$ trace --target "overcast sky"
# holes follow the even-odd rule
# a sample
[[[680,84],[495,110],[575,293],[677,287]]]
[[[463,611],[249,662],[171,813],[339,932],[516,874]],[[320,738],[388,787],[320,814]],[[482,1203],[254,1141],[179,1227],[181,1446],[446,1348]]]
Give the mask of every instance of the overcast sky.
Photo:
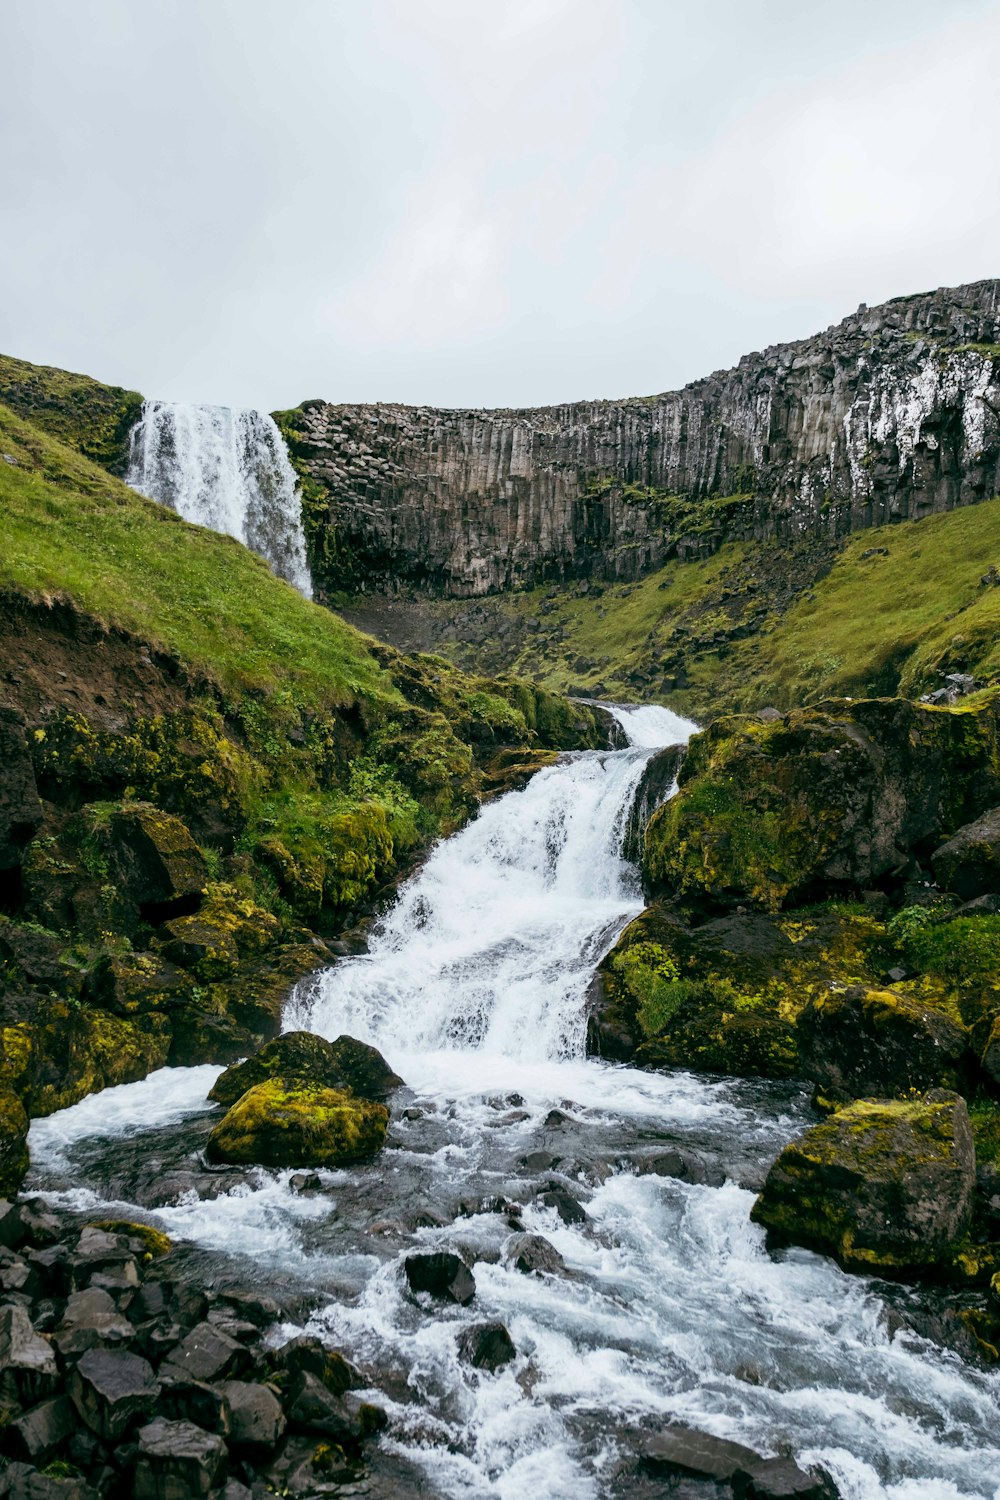
[[[0,351],[93,374],[158,397],[279,408],[311,396],[453,405],[520,405],[661,391],[734,362],[742,353],[828,326],[863,302],[1000,274],[1000,2],[991,0],[230,0],[0,0]]]

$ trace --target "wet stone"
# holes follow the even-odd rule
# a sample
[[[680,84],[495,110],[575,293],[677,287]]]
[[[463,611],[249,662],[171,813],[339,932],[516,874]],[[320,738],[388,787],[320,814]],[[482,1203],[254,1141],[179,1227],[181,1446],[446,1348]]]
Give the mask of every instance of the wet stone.
[[[763,1459],[733,1477],[733,1500],[838,1500],[838,1491],[827,1477],[806,1472],[788,1458]]]
[[[92,1349],[85,1354],[70,1376],[69,1393],[77,1410],[92,1432],[108,1443],[118,1443],[138,1420],[148,1417],[159,1394],[160,1386],[149,1363],[140,1356],[127,1351]]]
[[[49,1344],[35,1332],[26,1308],[16,1302],[0,1308],[0,1404],[17,1404],[29,1406],[56,1393],[59,1382],[59,1373],[55,1355]]]
[[[457,1255],[450,1252],[434,1252],[407,1256],[404,1264],[405,1274],[411,1290],[418,1293],[425,1292],[442,1299],[465,1305],[472,1301],[476,1288],[474,1277],[465,1262]]]
[[[68,1299],[62,1321],[54,1336],[53,1341],[64,1359],[72,1359],[98,1344],[114,1345],[126,1342],[134,1337],[135,1330],[131,1322],[119,1312],[109,1292],[101,1288],[90,1287],[82,1291],[72,1293]]]
[[[533,1234],[522,1234],[514,1237],[506,1248],[506,1258],[509,1264],[524,1274],[541,1274],[550,1273],[557,1274],[565,1271],[565,1264],[560,1254],[552,1244],[542,1236]]]
[[[589,1216],[577,1200],[564,1190],[557,1188],[551,1188],[539,1195],[538,1201],[543,1206],[554,1210],[564,1224],[580,1224],[589,1222]]]
[[[161,1369],[163,1375],[200,1381],[208,1383],[232,1375],[237,1375],[247,1368],[250,1362],[248,1351],[226,1332],[207,1322],[200,1322],[164,1359]]]
[[[487,1322],[472,1325],[461,1333],[458,1344],[459,1355],[467,1363],[478,1369],[494,1372],[516,1358],[516,1349],[506,1327],[501,1322]]]
[[[225,1443],[217,1435],[206,1433],[192,1423],[184,1421],[174,1422],[159,1418],[140,1431],[133,1494],[134,1500],[183,1500],[208,1494],[225,1476],[228,1455]]]

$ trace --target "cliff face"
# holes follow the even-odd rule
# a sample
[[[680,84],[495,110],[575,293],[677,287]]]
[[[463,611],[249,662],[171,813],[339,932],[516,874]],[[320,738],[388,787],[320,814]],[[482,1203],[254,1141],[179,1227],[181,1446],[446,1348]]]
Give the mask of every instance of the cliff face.
[[[816,337],[745,356],[736,367],[657,397],[520,410],[440,410],[389,405],[334,406],[315,400],[279,417],[306,485],[315,582],[322,589],[411,589],[467,597],[558,578],[591,577],[632,581],[674,556],[705,556],[727,537],[788,538],[812,531],[835,534],[977,502],[1000,491],[1000,281],[986,281],[864,308]]]

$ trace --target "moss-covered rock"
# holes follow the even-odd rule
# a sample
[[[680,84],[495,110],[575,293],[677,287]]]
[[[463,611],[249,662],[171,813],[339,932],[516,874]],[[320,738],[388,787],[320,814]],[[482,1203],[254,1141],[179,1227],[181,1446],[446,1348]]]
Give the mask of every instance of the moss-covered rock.
[[[902,1095],[935,1087],[956,1088],[963,1077],[969,1037],[964,1027],[942,1011],[889,989],[856,986],[830,989],[813,995],[797,1020],[797,1032],[802,1074],[820,1087],[825,1097],[844,1099],[872,1096]]]
[[[124,1236],[129,1240],[135,1242],[145,1260],[159,1259],[170,1253],[173,1247],[173,1243],[168,1235],[150,1225],[130,1220],[118,1219],[95,1221],[95,1227],[111,1234]]]
[[[190,976],[158,954],[147,952],[124,952],[104,954],[89,972],[83,987],[82,998],[89,1005],[127,1018],[150,1011],[167,1011],[192,1002],[195,988]]]
[[[209,878],[206,861],[188,829],[180,819],[148,803],[122,804],[110,814],[107,827],[108,859],[112,876],[139,910],[153,908],[159,914],[193,900],[199,903]]]
[[[674,890],[693,903],[712,906],[750,904],[768,910],[820,895],[861,889],[908,868],[914,849],[929,847],[966,818],[996,802],[1000,786],[997,696],[961,709],[934,708],[897,699],[845,701],[794,711],[774,720],[742,716],[721,718],[692,740],[679,776],[680,792],[652,817],[644,843],[644,873],[652,889]]]
[[[935,878],[944,889],[954,892],[966,900],[988,893],[1000,892],[1000,807],[994,807],[970,824],[965,825],[933,853],[932,862]]]
[[[831,906],[771,915],[753,911],[733,912],[692,926],[670,907],[655,903],[625,929],[614,948],[600,966],[593,991],[587,1044],[592,1052],[626,1061],[642,1052],[646,1065],[786,1077],[799,1071],[794,1025],[812,996],[827,993],[832,985],[875,985],[895,952],[882,923],[864,911]]]
[[[893,1276],[939,1267],[962,1240],[971,1218],[975,1180],[975,1153],[966,1103],[957,1095],[934,1090],[922,1099],[899,1101],[856,1101],[781,1151],[754,1206],[751,1217],[781,1240],[799,1243],[834,1255],[845,1268]]]
[[[164,1015],[146,1014],[128,1020],[100,1010],[68,1006],[62,1002],[50,1002],[31,1022],[33,1081],[29,1104],[31,1116],[46,1115],[67,1107],[104,1088],[141,1080],[167,1062],[170,1045],[170,1024]]]
[[[345,1093],[316,1083],[288,1084],[274,1077],[245,1091],[212,1132],[207,1143],[207,1155],[214,1161],[282,1167],[336,1167],[370,1159],[382,1148],[388,1122],[388,1111],[378,1103],[354,1098]]]
[[[208,885],[197,913],[168,919],[162,926],[162,945],[166,957],[195,975],[199,980],[213,981],[231,977],[242,961],[260,956],[281,937],[281,924],[273,915],[250,898],[242,895],[232,885],[213,883]]]
[[[310,1032],[295,1031],[285,1033],[263,1046],[251,1057],[225,1071],[215,1082],[207,1097],[218,1103],[230,1105],[251,1087],[273,1078],[311,1083],[353,1094],[358,1097],[381,1101],[403,1082],[391,1069],[377,1049],[343,1035],[334,1044]]]
[[[29,1166],[29,1155],[27,1145],[28,1117],[22,1102],[12,1089],[0,1084],[0,1197],[12,1198],[18,1191]]]

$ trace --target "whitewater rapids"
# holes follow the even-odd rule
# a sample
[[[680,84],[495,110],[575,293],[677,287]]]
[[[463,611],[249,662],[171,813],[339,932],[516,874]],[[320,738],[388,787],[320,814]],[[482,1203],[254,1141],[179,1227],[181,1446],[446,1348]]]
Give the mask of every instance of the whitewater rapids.
[[[646,1427],[671,1419],[830,1470],[846,1500],[985,1500],[999,1496],[998,1377],[893,1326],[885,1314],[913,1294],[842,1273],[830,1260],[799,1250],[772,1259],[749,1215],[755,1183],[777,1151],[811,1119],[807,1096],[795,1086],[647,1074],[585,1058],[586,995],[595,966],[643,902],[635,872],[620,856],[625,821],[646,763],[657,747],[682,740],[693,727],[662,708],[617,711],[631,748],[567,756],[438,846],[383,921],[366,955],[344,961],[298,989],[285,1020],[332,1038],[344,1031],[378,1045],[409,1086],[396,1104],[387,1151],[370,1167],[322,1174],[324,1193],[305,1198],[290,1190],[290,1173],[252,1171],[210,1198],[193,1189],[158,1203],[156,1177],[192,1162],[218,1112],[203,1103],[214,1069],[175,1070],[97,1097],[31,1126],[34,1184],[69,1206],[154,1204],[156,1221],[203,1256],[204,1272],[309,1290],[309,1327],[356,1360],[378,1385],[391,1422],[382,1452],[411,1465],[434,1495],[465,1500],[597,1500],[631,1493],[616,1471]],[[415,1248],[458,1248],[474,1261],[477,1295],[470,1308],[418,1306],[406,1288],[401,1260]],[[500,1196],[522,1203],[524,1228],[546,1236],[564,1257],[566,1276],[524,1277],[503,1260],[511,1228],[486,1200]],[[471,1370],[458,1356],[458,1336],[471,1322],[504,1320],[519,1352],[516,1362],[494,1376]],[[696,1151],[729,1179],[715,1188],[642,1173],[644,1159],[673,1145]],[[536,1195],[552,1179],[572,1189],[588,1220],[567,1226]]]

